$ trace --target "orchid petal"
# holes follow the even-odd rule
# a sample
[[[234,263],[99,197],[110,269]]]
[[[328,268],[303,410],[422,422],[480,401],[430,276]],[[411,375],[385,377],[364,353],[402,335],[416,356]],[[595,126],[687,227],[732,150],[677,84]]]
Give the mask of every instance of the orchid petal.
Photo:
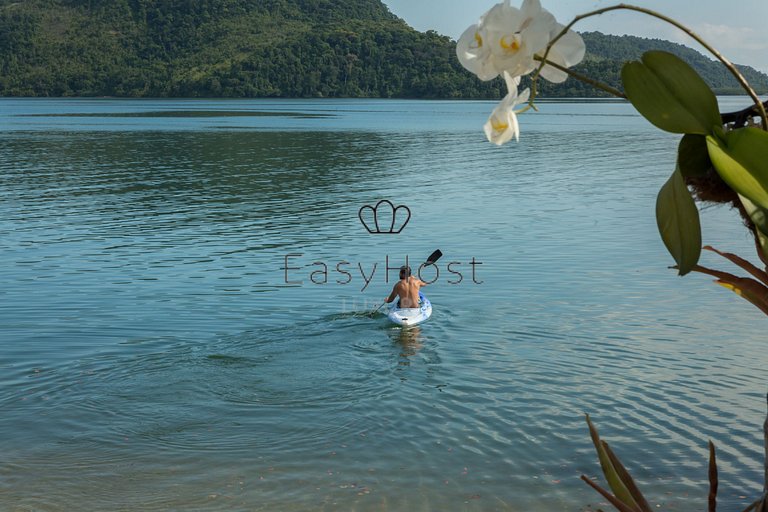
[[[557,21],[552,14],[545,10],[535,17],[530,19],[526,26],[522,29],[521,34],[526,46],[531,54],[537,53],[545,48],[551,40],[550,35],[557,25]]]
[[[517,86],[521,77],[512,77],[505,72],[504,77],[510,90],[509,94],[500,102],[494,110],[484,126],[484,131],[486,136],[489,141],[499,146],[504,144],[514,138],[519,141],[520,126],[517,117],[517,113],[514,108],[517,105],[527,102],[531,91],[527,88],[518,96]]]
[[[519,135],[520,131],[519,124],[517,116],[514,112],[515,111],[511,111],[510,114],[510,118],[512,126],[512,131],[514,135],[516,142],[519,142]]]
[[[520,11],[516,8],[502,4],[496,4],[481,18],[481,26],[491,32],[516,32],[525,19],[521,15]]]
[[[478,76],[481,80],[488,81],[497,77],[499,72],[492,61],[488,59],[489,52],[487,46],[484,42],[483,32],[478,25],[472,25],[464,32],[457,43],[456,52],[459,62],[469,71]]]
[[[503,77],[507,86],[509,94],[511,94],[513,90],[515,91],[514,96],[517,97],[517,88],[519,85],[521,80],[520,76],[512,76],[509,72],[505,71],[503,73]]]
[[[560,83],[566,80],[568,77],[567,73],[549,65],[545,65],[540,72],[540,76],[553,83]],[[546,60],[562,66],[565,66],[564,60],[561,55],[553,52],[550,53]]]
[[[539,14],[542,10],[540,0],[524,0],[522,4],[520,9],[522,13],[525,18],[532,18]]]
[[[484,126],[484,131],[488,140],[493,143],[500,146],[508,142],[513,138],[519,138],[519,125],[515,114],[508,98],[505,98],[494,110]]]
[[[466,29],[457,42],[456,50],[457,56],[461,64],[466,68],[471,71],[470,67],[467,63],[468,60],[474,58],[476,51],[473,47],[473,43],[476,44],[475,34],[478,32],[478,25],[472,25]]]
[[[530,90],[531,89],[527,88],[521,93],[520,93],[516,101],[516,104],[523,104],[528,102],[530,95]]]
[[[564,63],[563,65],[567,67],[575,66],[583,60],[586,49],[585,44],[581,36],[576,32],[569,30],[553,45],[550,54],[554,53],[561,56]],[[559,34],[564,27],[559,24],[555,35]]]

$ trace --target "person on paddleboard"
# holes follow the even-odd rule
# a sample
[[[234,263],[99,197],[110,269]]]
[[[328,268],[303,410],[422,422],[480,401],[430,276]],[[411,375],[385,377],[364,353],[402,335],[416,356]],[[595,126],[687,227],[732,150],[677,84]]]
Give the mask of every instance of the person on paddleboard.
[[[419,308],[419,292],[420,288],[427,285],[427,283],[411,275],[411,268],[408,266],[401,266],[399,272],[400,281],[395,284],[391,293],[385,300],[385,303],[390,303],[398,297],[400,298],[399,308]]]

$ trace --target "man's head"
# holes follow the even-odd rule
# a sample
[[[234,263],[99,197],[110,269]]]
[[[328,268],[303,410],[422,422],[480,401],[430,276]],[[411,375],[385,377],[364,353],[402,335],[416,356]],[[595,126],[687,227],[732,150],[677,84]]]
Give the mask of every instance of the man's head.
[[[399,272],[399,278],[401,279],[405,279],[411,276],[411,268],[408,266],[401,266]]]

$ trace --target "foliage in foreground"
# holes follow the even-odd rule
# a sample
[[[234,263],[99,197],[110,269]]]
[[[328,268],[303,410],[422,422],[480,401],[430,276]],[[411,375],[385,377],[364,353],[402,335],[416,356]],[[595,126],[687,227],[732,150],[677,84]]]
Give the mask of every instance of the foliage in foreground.
[[[717,283],[733,291],[768,315],[768,130],[765,105],[759,103],[729,121],[732,116],[720,114],[714,94],[700,76],[682,60],[668,53],[651,51],[644,54],[640,60],[628,62],[622,69],[622,79],[626,95],[640,114],[657,127],[667,132],[683,134],[679,147],[675,171],[658,194],[656,212],[660,234],[681,276],[694,271],[714,276]],[[709,246],[702,248],[717,253],[752,276],[744,277],[698,265],[702,249],[701,227],[695,196],[704,201],[729,203],[738,209],[747,227],[754,237],[757,256],[764,265],[762,269],[737,255],[720,251]],[[651,507],[623,465],[606,443],[601,439],[587,416],[590,432],[604,475],[613,494],[583,476],[583,480],[593,487],[621,512],[651,512]],[[718,481],[715,448],[710,440],[708,511],[716,512]],[[768,512],[768,418],[764,425],[766,449],[764,493],[744,511]],[[752,122],[756,116],[760,119],[759,125]]]
[[[577,17],[567,26],[562,25],[536,0],[524,0],[520,8],[512,6],[509,0],[494,5],[463,33],[457,47],[458,59],[467,70],[486,81],[503,75],[508,93],[492,112],[485,126],[486,138],[499,146],[520,137],[520,125],[517,116],[534,107],[539,78],[559,84],[570,76],[615,96],[628,99],[639,113],[659,129],[682,136],[673,173],[657,195],[656,216],[660,234],[681,276],[694,271],[714,276],[717,283],[733,291],[768,315],[768,112],[754,90],[735,66],[695,33],[675,20],[646,8],[623,4],[602,8]],[[679,57],[665,51],[648,51],[623,65],[620,76],[624,91],[571,69],[585,58],[585,44],[581,37],[570,29],[581,19],[617,10],[635,11],[660,19],[684,31],[720,60],[755,103],[741,112],[722,114],[713,91],[697,72]],[[756,251],[763,268],[733,254],[702,246],[702,232],[696,199],[702,202],[728,203],[737,208],[754,239]],[[652,509],[625,467],[607,444],[602,441],[587,415],[587,422],[603,473],[613,494],[584,476],[584,480],[621,512],[648,512]],[[713,251],[748,273],[752,277],[743,277],[698,265],[702,249]],[[766,418],[764,429],[766,455],[763,493],[746,511],[768,512],[768,422]],[[718,480],[714,445],[710,442],[710,476],[709,512],[716,512]],[[531,88],[520,94],[518,88],[523,76],[531,76]]]
[[[635,108],[648,120],[662,130],[683,135],[679,146],[675,171],[659,192],[656,211],[658,227],[665,245],[675,260],[680,276],[693,271],[715,276],[717,283],[733,291],[768,315],[768,134],[764,103],[762,113],[757,105],[734,114],[721,114],[713,93],[695,71],[677,57],[661,52],[647,52],[640,60],[627,63],[622,72],[626,93]],[[710,246],[703,246],[698,210],[694,197],[703,202],[726,203],[738,209],[746,226],[754,237],[756,253],[762,264],[762,268],[734,254],[720,251]],[[626,469],[607,443],[601,440],[588,415],[587,421],[603,473],[613,494],[582,475],[582,479],[600,493],[620,512],[651,512],[651,508]],[[702,249],[714,252],[744,270],[752,277],[744,277],[698,265]],[[710,440],[708,512],[717,512],[718,476],[715,447]],[[768,512],[768,418],[764,428],[766,456],[765,463],[765,481],[763,494],[743,512]],[[756,117],[760,118],[760,124],[753,123]]]
[[[615,508],[621,512],[653,512],[652,508],[632,477],[608,443],[600,438],[598,432],[587,414],[586,419],[594,446],[597,453],[601,468],[609,487],[609,491],[582,474],[581,479],[600,494]],[[715,444],[709,441],[709,464],[708,469],[709,491],[707,499],[708,507],[708,512],[717,512],[717,496],[719,483]],[[743,512],[768,512],[768,493],[764,490],[763,495],[747,507]],[[766,437],[766,445],[768,448],[768,419],[764,426]],[[768,480],[768,458],[766,464],[766,477]]]

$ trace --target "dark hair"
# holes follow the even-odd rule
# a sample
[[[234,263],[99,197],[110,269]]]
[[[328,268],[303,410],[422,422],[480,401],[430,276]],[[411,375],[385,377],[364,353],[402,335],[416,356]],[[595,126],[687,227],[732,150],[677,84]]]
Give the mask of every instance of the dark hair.
[[[407,277],[411,276],[411,268],[408,266],[401,266],[399,272],[401,278]]]

